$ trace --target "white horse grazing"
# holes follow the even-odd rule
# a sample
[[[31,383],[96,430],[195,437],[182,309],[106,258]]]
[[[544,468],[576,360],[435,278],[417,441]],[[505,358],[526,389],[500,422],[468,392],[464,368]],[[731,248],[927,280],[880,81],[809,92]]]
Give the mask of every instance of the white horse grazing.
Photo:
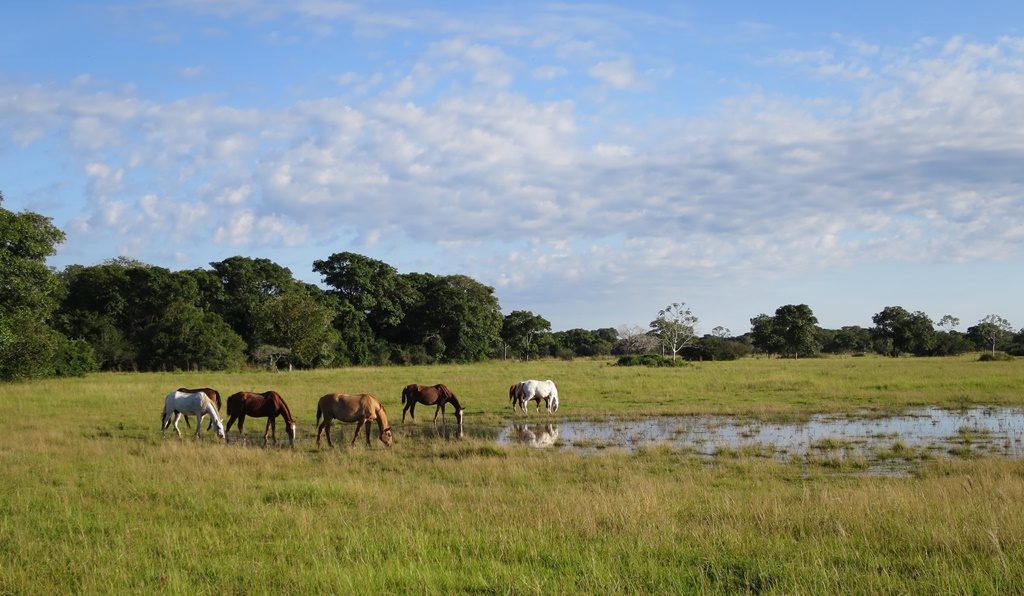
[[[557,389],[553,381],[549,380],[544,381],[532,380],[527,380],[519,383],[515,388],[514,392],[518,400],[519,405],[525,414],[528,412],[527,406],[529,401],[534,400],[537,402],[538,413],[541,400],[545,402],[546,408],[549,413],[553,413],[557,411],[559,405]]]
[[[181,433],[177,425],[181,414],[197,416],[196,438],[200,438],[202,416],[206,415],[210,416],[216,435],[221,439],[225,439],[225,430],[214,403],[204,392],[191,392],[171,391],[165,398],[165,403],[162,414],[162,433],[165,434],[168,427],[173,423],[176,432],[180,438]]]

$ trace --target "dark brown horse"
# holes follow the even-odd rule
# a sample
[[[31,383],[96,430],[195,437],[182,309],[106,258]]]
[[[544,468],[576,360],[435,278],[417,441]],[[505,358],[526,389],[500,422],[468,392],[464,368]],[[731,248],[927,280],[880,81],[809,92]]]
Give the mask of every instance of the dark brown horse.
[[[458,399],[450,389],[443,384],[439,384],[431,386],[426,386],[415,384],[410,384],[403,389],[402,396],[402,403],[404,404],[402,422],[404,423],[406,411],[408,411],[412,419],[415,419],[414,411],[417,403],[421,403],[425,405],[436,405],[434,420],[435,425],[438,412],[442,414],[442,422],[445,423],[445,406],[450,402],[455,409],[456,420],[458,424],[462,425],[464,409]]]
[[[239,435],[244,437],[243,428],[246,416],[268,418],[263,440],[263,446],[267,445],[269,435],[276,442],[276,419],[279,415],[284,417],[286,424],[286,430],[289,440],[289,445],[293,447],[296,430],[296,422],[283,398],[275,391],[267,391],[262,393],[246,392],[239,392],[230,396],[227,401],[227,413],[229,417],[225,433],[226,437],[234,421],[238,420]]]
[[[204,393],[215,405],[218,412],[221,410],[222,405],[220,393],[216,390],[208,387],[202,388],[195,388],[191,389],[180,387],[176,391],[187,393]],[[189,416],[184,415],[186,426],[190,428]],[[214,421],[210,420],[207,431],[209,431]]]

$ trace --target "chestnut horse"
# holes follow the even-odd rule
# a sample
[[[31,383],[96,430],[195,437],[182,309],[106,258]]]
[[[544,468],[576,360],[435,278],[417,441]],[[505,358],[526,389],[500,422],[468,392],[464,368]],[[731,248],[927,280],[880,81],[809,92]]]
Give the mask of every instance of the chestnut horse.
[[[437,405],[433,421],[435,425],[438,412],[442,414],[442,421],[445,422],[445,407],[447,403],[451,403],[455,409],[457,424],[462,425],[464,409],[455,395],[446,385],[440,384],[429,386],[410,384],[403,389],[402,394],[403,412],[402,421],[403,425],[407,410],[413,420],[415,420],[414,410],[417,403],[421,403],[425,405]]]
[[[296,432],[296,422],[283,398],[275,391],[267,391],[262,393],[248,392],[243,391],[231,395],[227,400],[227,413],[229,417],[227,424],[226,432],[229,432],[234,422],[238,419],[238,429],[240,437],[244,436],[243,427],[246,416],[268,418],[263,440],[263,446],[267,446],[268,436],[272,437],[276,445],[276,418],[280,415],[284,417],[290,446],[293,446]]]
[[[320,446],[321,433],[326,432],[328,445],[333,447],[330,434],[331,422],[336,419],[345,422],[357,422],[356,430],[351,443],[353,446],[361,429],[365,423],[367,446],[370,446],[370,424],[372,420],[376,420],[380,429],[379,440],[389,447],[393,444],[393,435],[384,406],[373,396],[369,394],[354,394],[331,393],[321,397],[318,403],[316,417],[318,427],[317,436],[317,448]],[[323,423],[319,422],[323,416]]]
[[[191,389],[180,387],[176,390],[185,393],[204,393],[215,405],[218,412],[221,410],[222,405],[220,393],[216,390],[208,387]],[[184,415],[186,426],[190,428],[190,424],[188,415]],[[207,429],[209,431],[213,421],[211,419]]]

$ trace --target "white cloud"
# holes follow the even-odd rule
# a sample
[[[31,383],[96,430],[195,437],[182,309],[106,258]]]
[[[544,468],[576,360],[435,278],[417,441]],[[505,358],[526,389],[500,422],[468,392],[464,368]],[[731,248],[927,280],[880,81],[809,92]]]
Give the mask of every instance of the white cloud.
[[[455,268],[518,293],[561,278],[585,290],[628,282],[647,289],[689,276],[763,277],[789,271],[889,261],[929,263],[1024,257],[1020,163],[1024,148],[1024,43],[1010,38],[985,46],[960,41],[896,50],[851,49],[873,61],[857,62],[837,49],[816,53],[780,54],[777,65],[806,70],[846,64],[869,71],[846,78],[855,93],[811,100],[761,92],[722,100],[712,110],[683,118],[658,115],[600,129],[572,95],[541,102],[478,73],[514,72],[517,65],[495,47],[456,38],[433,46],[394,81],[409,77],[407,98],[386,90],[361,99],[326,97],[270,109],[241,109],[204,97],[162,103],[98,83],[0,88],[0,130],[17,140],[58,136],[85,175],[91,213],[75,227],[96,238],[119,236],[146,240],[123,244],[144,257],[168,230],[202,245],[211,239],[221,247],[336,249],[339,238],[386,253],[418,245],[444,253]],[[631,60],[603,62],[590,73],[615,89],[636,89],[640,84]],[[444,88],[428,101],[411,97],[447,72],[468,72],[469,87]],[[367,80],[343,75],[343,84],[358,86]]]
[[[632,63],[627,57],[612,61],[605,61],[599,62],[587,71],[591,76],[604,82],[613,88],[621,90],[634,89],[638,87],[638,78]]]
[[[546,65],[535,68],[531,72],[533,78],[540,80],[552,80],[564,76],[569,73],[564,67],[555,65]]]
[[[177,71],[178,76],[185,78],[194,78],[206,74],[207,70],[206,66],[202,65],[194,65],[196,66],[183,67]]]

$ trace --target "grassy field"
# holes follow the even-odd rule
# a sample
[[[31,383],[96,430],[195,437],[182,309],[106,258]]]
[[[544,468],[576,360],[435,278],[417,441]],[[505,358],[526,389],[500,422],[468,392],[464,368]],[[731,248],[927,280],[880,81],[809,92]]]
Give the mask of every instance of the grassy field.
[[[768,418],[808,416],[811,412],[890,411],[922,405],[1024,404],[1024,362],[982,363],[967,359],[838,358],[800,361],[758,360],[700,364],[673,370],[613,367],[602,361],[500,363],[460,366],[363,368],[301,372],[110,374],[0,386],[0,593],[334,593],[345,592],[624,593],[646,592],[905,593],[1024,593],[1024,462],[992,457],[924,460],[909,477],[866,476],[810,460],[781,462],[738,452],[709,461],[661,446],[628,453],[612,449],[590,457],[567,451],[502,447],[480,440],[447,441],[413,436],[401,427],[400,388],[410,382],[449,384],[467,405],[466,425],[499,425],[511,418],[506,388],[520,378],[551,378],[558,381],[562,407],[554,420],[714,412]],[[163,395],[177,386],[214,386],[226,394],[243,389],[278,389],[299,419],[302,447],[282,449],[161,437],[158,428]],[[382,398],[396,428],[396,445],[315,451],[309,443],[318,396],[331,391],[372,392]],[[432,409],[420,405],[417,426],[429,425]],[[260,419],[248,422],[250,438],[263,432]]]

